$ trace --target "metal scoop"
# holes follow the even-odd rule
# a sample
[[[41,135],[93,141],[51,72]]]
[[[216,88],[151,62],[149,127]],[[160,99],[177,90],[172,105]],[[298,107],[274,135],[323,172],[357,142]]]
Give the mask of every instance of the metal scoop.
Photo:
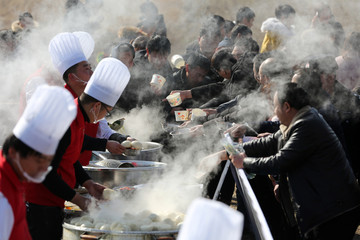
[[[117,160],[109,159],[103,159],[105,160],[98,161],[96,164],[103,167],[114,168],[118,168],[121,164],[121,162]]]
[[[119,160],[108,159],[104,159],[106,160],[102,160],[96,163],[97,165],[110,168],[128,168],[135,167],[132,163],[117,161]]]

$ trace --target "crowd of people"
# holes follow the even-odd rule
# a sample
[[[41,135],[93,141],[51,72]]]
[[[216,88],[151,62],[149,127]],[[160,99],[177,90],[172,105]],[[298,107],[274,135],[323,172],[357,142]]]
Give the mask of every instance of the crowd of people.
[[[187,128],[190,136],[182,147],[186,148],[196,141],[202,142],[206,151],[216,152],[220,160],[231,160],[234,166],[257,175],[249,180],[267,221],[274,239],[352,239],[360,222],[360,164],[359,160],[360,152],[357,141],[360,131],[360,32],[347,34],[326,3],[316,5],[312,21],[304,31],[298,32],[295,26],[296,10],[288,4],[275,6],[274,16],[263,21],[260,31],[264,33],[264,40],[259,44],[252,38],[255,13],[250,7],[240,7],[235,16],[210,15],[202,24],[197,39],[187,45],[177,58],[183,60],[180,66],[170,61],[171,43],[167,36],[165,20],[153,2],[147,1],[141,5],[141,19],[137,25],[121,28],[116,43],[102,44],[109,47],[98,53],[93,53],[95,43],[91,35],[80,26],[72,32],[59,33],[50,40],[49,49],[54,70],[45,65],[25,82],[22,96],[23,114],[10,136],[6,140],[0,153],[0,207],[6,214],[0,215],[0,239],[61,239],[64,201],[71,201],[86,211],[88,200],[73,190],[76,184],[83,185],[95,198],[100,198],[105,187],[92,181],[82,167],[89,164],[92,149],[120,154],[126,149],[120,144],[125,140],[134,140],[128,135],[123,135],[110,128],[105,118],[118,108],[125,113],[137,108],[150,107],[160,110],[164,126],[177,124],[176,129]],[[8,57],[14,54],[24,35],[36,31],[37,23],[29,12],[21,14],[10,30],[0,30],[0,53]],[[152,141],[161,142],[167,155],[179,151],[176,141],[165,129],[152,135]],[[206,196],[212,199],[226,161],[221,161],[218,167],[204,179]],[[234,190],[235,182],[230,171],[226,175],[218,200],[230,205]],[[225,130],[234,141],[243,145],[243,152],[236,154],[226,153],[219,144]],[[186,111],[191,115],[194,108],[200,108],[206,116],[193,116],[180,125],[175,119],[175,111]],[[79,1],[68,1],[65,22],[74,17],[82,6]],[[54,72],[62,77],[64,88],[40,86],[46,84],[54,85]],[[176,93],[180,94],[181,104],[174,107],[165,98]],[[240,196],[241,189],[237,189],[239,211],[246,213],[246,208]],[[155,73],[166,80],[161,84],[150,84]],[[64,108],[69,110],[67,121],[53,121],[64,116]],[[74,99],[76,103],[57,100],[55,96]],[[243,143],[244,135],[253,136],[255,140]],[[27,128],[39,129],[45,136],[40,136]],[[93,73],[89,60],[98,62]],[[244,233],[252,231],[246,219]],[[38,182],[35,178],[40,175],[44,176]],[[60,106],[50,108],[49,103]]]

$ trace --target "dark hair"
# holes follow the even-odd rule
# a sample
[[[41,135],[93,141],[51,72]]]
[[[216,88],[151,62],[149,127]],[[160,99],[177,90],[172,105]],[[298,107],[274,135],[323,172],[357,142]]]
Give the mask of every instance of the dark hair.
[[[318,73],[319,74],[335,74],[338,67],[335,57],[331,56],[326,56],[316,59],[310,60],[308,64],[310,69],[313,71]]]
[[[221,69],[231,70],[231,69],[233,66],[237,61],[231,53],[231,50],[226,48],[224,48],[220,50],[216,52],[215,52],[211,60],[211,63],[214,68],[218,71]]]
[[[309,96],[307,92],[302,88],[300,87],[295,83],[287,83],[282,85],[281,85],[279,89],[277,90],[279,103],[282,105],[286,102],[290,105],[290,107],[294,108],[298,110],[310,104]]]
[[[120,44],[112,48],[110,56],[118,59],[122,53],[131,52],[131,53],[134,59],[135,55],[135,51],[134,48],[131,44],[127,43],[120,43]]]
[[[11,42],[15,40],[15,35],[13,31],[7,29],[3,29],[1,30],[0,31],[0,40],[7,42]]]
[[[240,47],[244,49],[244,52],[250,52],[259,53],[259,46],[256,41],[251,38],[241,38],[235,42],[235,46],[238,47]]]
[[[27,18],[31,21],[33,20],[33,15],[32,17],[31,13],[27,12],[22,13],[24,14],[19,15],[19,21],[26,21],[26,17]]]
[[[15,151],[19,153],[20,155],[20,157],[24,158],[30,155],[35,156],[41,156],[42,154],[27,145],[19,139],[13,134],[6,138],[2,148],[3,154],[3,155],[7,156],[9,151],[10,146],[11,147],[15,149]]]
[[[248,7],[243,7],[239,9],[236,14],[236,24],[238,24],[242,22],[245,17],[249,22],[252,18],[255,18],[255,14],[253,10]]]
[[[267,59],[271,57],[271,53],[269,52],[266,52],[258,54],[253,58],[253,63],[255,67],[257,73],[258,71],[259,73],[259,68],[262,63]]]
[[[235,26],[235,25],[232,21],[228,20],[225,20],[224,29],[226,34],[230,33]]]
[[[153,52],[156,52],[166,55],[170,54],[171,50],[171,44],[167,37],[158,35],[155,35],[149,40],[147,44],[147,48],[150,54]]]
[[[241,37],[244,37],[249,35],[252,36],[252,32],[250,28],[243,24],[238,24],[240,25],[237,25],[232,29],[230,38],[231,38],[232,41],[235,41],[238,35],[240,34]]]
[[[285,5],[279,5],[275,10],[275,15],[277,19],[284,18],[282,17],[287,18],[291,15],[296,13],[295,9],[291,6],[287,4],[283,4]]]
[[[138,36],[138,37],[134,39],[133,43],[132,43],[134,48],[137,49],[142,50],[146,49],[146,46],[149,39],[147,38],[149,37],[143,36]]]
[[[87,94],[84,92],[80,95],[79,99],[81,103],[81,104],[86,105],[92,103],[100,102],[102,106],[103,108],[103,106],[108,107],[112,107],[108,105]]]
[[[225,24],[225,20],[222,16],[218,15],[212,15],[214,16],[210,17],[210,21],[212,21],[213,20],[216,24],[218,27],[219,28],[220,28]]]
[[[194,52],[190,54],[186,62],[189,66],[191,68],[200,67],[200,68],[205,70],[208,71],[210,70],[210,61],[208,58],[201,54],[196,52]]]
[[[68,75],[71,73],[76,73],[76,68],[77,70],[78,63],[74,65],[69,68],[65,71],[63,75],[63,79],[65,82],[66,84],[68,81]]]

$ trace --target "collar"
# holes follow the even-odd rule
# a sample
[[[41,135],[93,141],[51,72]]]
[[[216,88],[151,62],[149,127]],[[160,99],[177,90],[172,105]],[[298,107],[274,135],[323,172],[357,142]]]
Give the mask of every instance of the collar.
[[[81,111],[83,115],[85,122],[90,122],[90,120],[81,103],[80,99],[78,99],[78,104]]]
[[[282,124],[280,125],[280,129],[282,133],[283,137],[283,139],[287,139],[290,131],[292,128],[295,122],[299,119],[311,109],[311,107],[310,106],[306,106],[302,108],[296,113],[296,114],[290,123],[289,126],[286,126]]]
[[[10,163],[7,162],[6,158],[3,154],[2,150],[0,150],[0,169],[3,169],[2,174],[6,175],[11,181],[10,182],[14,187],[17,191],[23,191],[24,185],[25,183],[20,181],[14,170],[10,164]]]
[[[65,84],[64,87],[71,93],[74,98],[74,99],[78,97],[71,87],[67,84]]]

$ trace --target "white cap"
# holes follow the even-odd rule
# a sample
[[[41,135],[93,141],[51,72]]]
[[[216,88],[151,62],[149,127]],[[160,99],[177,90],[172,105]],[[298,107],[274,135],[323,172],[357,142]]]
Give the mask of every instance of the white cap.
[[[73,33],[66,32],[57,34],[50,42],[49,45],[49,50],[54,66],[58,70],[62,76],[65,71],[74,65],[83,61],[87,61],[82,49],[79,39]]]
[[[217,240],[221,239],[232,240],[237,240],[241,239],[244,221],[244,217],[242,213],[232,209],[228,206],[220,202],[202,198],[194,200],[187,211],[185,219],[179,233],[178,240],[187,240],[191,239],[202,240]]]
[[[91,57],[91,56],[94,50],[95,44],[95,42],[91,35],[89,33],[81,31],[73,32],[73,33],[79,40],[84,54],[87,60],[88,59]]]
[[[43,154],[50,155],[54,155],[60,140],[63,136],[76,116],[77,112],[77,108],[74,102],[74,99],[68,90],[62,87],[42,85],[38,87],[32,96],[24,112],[13,130],[13,134],[28,146]]]
[[[101,102],[108,105],[112,107],[115,105],[128,83],[130,78],[130,73],[127,67],[120,60],[110,57],[101,60],[92,75],[84,91],[87,94]]]

